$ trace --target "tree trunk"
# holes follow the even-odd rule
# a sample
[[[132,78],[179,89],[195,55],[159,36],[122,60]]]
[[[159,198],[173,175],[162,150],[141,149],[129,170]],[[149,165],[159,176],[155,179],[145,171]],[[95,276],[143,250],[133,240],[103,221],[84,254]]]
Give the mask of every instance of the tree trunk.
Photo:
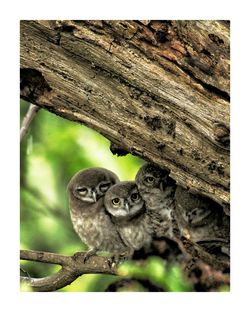
[[[21,97],[64,118],[82,123],[98,131],[113,143],[113,151],[117,152],[126,151],[171,170],[171,176],[181,185],[212,198],[224,206],[229,214],[230,144],[229,67],[229,22],[225,21],[21,21]]]

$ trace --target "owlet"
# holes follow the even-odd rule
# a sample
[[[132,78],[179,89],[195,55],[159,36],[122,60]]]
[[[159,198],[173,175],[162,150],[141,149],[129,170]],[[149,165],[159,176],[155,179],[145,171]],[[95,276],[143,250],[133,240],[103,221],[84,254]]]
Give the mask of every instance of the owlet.
[[[164,237],[173,238],[173,216],[174,204],[174,195],[176,187],[175,181],[169,176],[169,171],[164,170],[153,164],[144,164],[139,170],[137,174],[135,179],[138,186],[139,192],[146,204],[147,216],[148,223],[156,237]]]
[[[97,251],[106,251],[111,253],[115,256],[121,254],[126,253],[128,249],[122,241],[113,223],[111,222],[110,217],[106,212],[104,208],[104,195],[110,187],[119,181],[118,177],[112,172],[106,169],[100,168],[89,168],[91,169],[82,170],[75,174],[69,183],[67,189],[69,196],[69,201],[70,213],[74,229],[82,241],[87,244],[90,249],[85,256],[85,260],[90,256],[96,254]]]
[[[121,182],[116,184],[110,188],[107,192],[105,196],[104,204],[106,209],[110,215],[121,237],[124,242],[130,249],[130,257],[136,249],[138,250],[144,247],[145,249],[149,248],[151,241],[151,235],[150,230],[146,221],[145,204],[139,193],[137,186],[134,182],[127,181],[129,182]]]
[[[180,186],[178,186],[175,193],[176,207],[174,217],[183,236],[187,237],[192,241],[197,243],[207,250],[212,252],[219,251],[228,255],[229,255],[230,233],[230,218],[224,212],[221,206],[212,200],[197,194],[192,194],[187,190]]]

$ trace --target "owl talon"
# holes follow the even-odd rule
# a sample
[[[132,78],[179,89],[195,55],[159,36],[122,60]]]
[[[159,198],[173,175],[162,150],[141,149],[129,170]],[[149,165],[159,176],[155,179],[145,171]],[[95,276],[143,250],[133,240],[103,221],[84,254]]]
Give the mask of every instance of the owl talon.
[[[130,259],[131,258],[131,254],[126,252],[121,254],[116,254],[112,256],[112,257],[108,259],[110,267],[112,268],[116,265],[120,264],[126,260]]]
[[[73,255],[74,260],[79,261],[83,261],[84,264],[89,258],[90,258],[95,255],[96,255],[96,250],[90,250],[86,252],[78,252]]]
[[[111,259],[112,261],[112,265],[115,265],[113,264],[117,265],[121,262],[122,258],[120,254],[116,254],[118,255],[114,255]]]
[[[130,260],[132,257],[134,253],[134,250],[132,249],[126,252],[123,252],[125,253],[119,255],[119,261],[122,262],[128,260]]]
[[[96,249],[92,249],[88,251],[84,254],[83,258],[83,262],[86,263],[88,260],[89,259],[93,256],[95,256],[97,251]]]
[[[85,252],[77,252],[73,255],[73,259],[76,261],[78,261],[84,258],[85,254]]]
[[[120,261],[119,260],[117,256],[113,256],[109,258],[108,257],[107,261],[110,268],[111,269],[112,269],[119,264]]]

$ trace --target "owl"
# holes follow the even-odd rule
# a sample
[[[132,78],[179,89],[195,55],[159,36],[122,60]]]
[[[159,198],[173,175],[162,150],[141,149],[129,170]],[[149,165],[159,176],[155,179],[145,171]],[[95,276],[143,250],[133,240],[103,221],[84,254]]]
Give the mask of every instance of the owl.
[[[230,224],[230,218],[224,212],[222,207],[212,200],[198,194],[193,194],[187,190],[180,186],[177,186],[175,194],[175,203],[176,207],[174,213],[174,217],[183,236],[187,237],[193,242],[197,243],[205,249],[212,253],[220,252],[229,256]]]
[[[140,249],[144,247],[146,249],[150,247],[151,242],[152,238],[150,230],[146,221],[145,204],[139,193],[136,183],[131,181],[127,181],[125,182],[121,182],[114,185],[109,189],[105,195],[104,202],[105,207],[116,227],[121,237],[124,242],[130,249],[130,256],[132,256],[133,252]]]
[[[112,172],[106,169],[100,168],[90,168],[88,169],[82,170],[74,175],[68,185],[67,189],[69,197],[69,205],[71,218],[75,231],[83,242],[88,245],[89,249],[85,256],[85,260],[99,251],[106,251],[115,256],[128,252],[128,249],[121,239],[116,229],[109,216],[106,212],[104,206],[104,196],[108,189],[119,181],[118,177]]]
[[[176,183],[169,175],[170,172],[168,170],[164,170],[153,164],[144,164],[139,170],[136,176],[135,180],[139,190],[140,194],[145,202],[146,205],[148,226],[149,225],[155,237],[164,237],[173,238],[173,221],[174,199],[174,195],[176,187]]]

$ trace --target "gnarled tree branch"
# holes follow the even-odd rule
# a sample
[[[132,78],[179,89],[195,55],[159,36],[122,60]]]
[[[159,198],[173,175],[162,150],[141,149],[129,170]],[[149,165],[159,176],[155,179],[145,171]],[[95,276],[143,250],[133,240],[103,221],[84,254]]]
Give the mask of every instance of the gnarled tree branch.
[[[230,56],[229,21],[146,21],[70,21],[21,21],[21,97],[67,119],[82,123],[101,133],[122,150],[129,152],[171,170],[171,175],[179,184],[210,197],[228,208],[229,203],[230,159],[230,102],[230,74],[229,70]]]
[[[35,291],[39,291],[43,292],[50,291],[54,291],[62,288],[72,283],[76,279],[80,276],[84,274],[88,274],[99,273],[116,275],[116,266],[113,262],[111,266],[110,259],[105,257],[94,256],[84,262],[84,252],[78,253],[72,256],[68,256],[52,253],[39,251],[25,250],[20,250],[20,259],[60,265],[63,268],[53,275],[42,278],[21,277],[21,282],[26,282]]]
[[[117,264],[111,261],[111,259],[106,257],[93,256],[84,262],[84,252],[79,252],[71,256],[67,256],[48,252],[27,250],[20,250],[20,259],[60,265],[62,268],[55,274],[43,278],[21,277],[21,282],[26,282],[35,291],[54,291],[62,288],[70,284],[81,275],[86,274],[92,274],[97,273],[117,275]],[[210,254],[204,250],[198,245],[187,239],[182,236],[181,240],[176,240],[179,252],[184,256],[175,260],[178,262],[184,260],[183,267],[185,267],[188,272],[190,264],[197,261],[202,264],[207,265],[213,270],[217,270],[221,271],[229,268],[230,266],[229,260],[223,260],[218,258],[214,255]]]

